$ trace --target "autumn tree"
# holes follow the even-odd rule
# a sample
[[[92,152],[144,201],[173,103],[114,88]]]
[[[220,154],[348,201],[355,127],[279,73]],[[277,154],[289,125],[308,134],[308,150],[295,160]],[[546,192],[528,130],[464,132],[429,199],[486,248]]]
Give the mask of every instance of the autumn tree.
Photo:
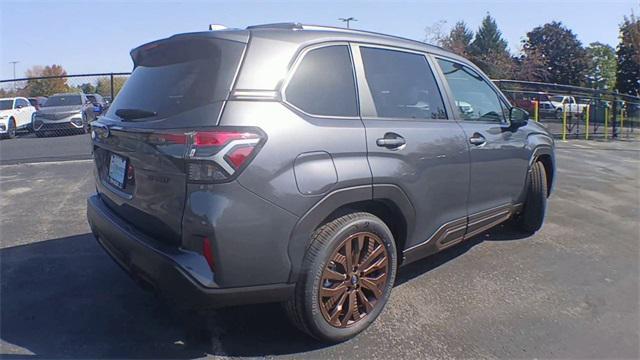
[[[630,18],[626,18],[620,27],[620,41],[617,47],[617,53],[616,81],[615,88],[621,93],[639,96],[640,92],[640,19],[632,15]]]
[[[473,39],[474,34],[467,26],[464,21],[458,21],[447,35],[440,39],[440,45],[446,49],[455,53],[461,56],[468,57],[469,48]]]
[[[30,78],[47,77],[54,77],[56,78],[36,79],[28,79],[25,89],[28,96],[49,96],[58,93],[68,92],[70,89],[67,83],[66,72],[62,66],[56,64],[49,66],[34,66],[26,71],[26,77]]]
[[[524,56],[522,60],[523,65],[533,69],[531,72],[536,74],[536,78],[531,80],[570,85],[582,85],[588,65],[588,59],[586,51],[574,33],[559,22],[555,21],[535,28],[528,33],[523,43]]]
[[[442,41],[444,37],[443,32],[443,28],[447,22],[444,20],[440,20],[429,26],[426,26],[424,30],[425,32],[424,42],[430,44],[441,46],[442,45]]]

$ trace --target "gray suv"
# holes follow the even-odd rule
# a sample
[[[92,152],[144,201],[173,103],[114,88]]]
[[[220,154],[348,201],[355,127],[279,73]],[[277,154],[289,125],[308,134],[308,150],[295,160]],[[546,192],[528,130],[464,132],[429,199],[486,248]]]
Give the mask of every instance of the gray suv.
[[[92,124],[96,193],[88,199],[88,221],[98,242],[134,279],[188,306],[209,307],[265,302],[282,302],[293,323],[306,333],[324,341],[334,342],[349,339],[369,326],[381,312],[393,287],[398,267],[443,250],[510,219],[529,234],[541,228],[555,172],[553,139],[541,125],[528,120],[527,112],[511,106],[507,99],[478,68],[464,58],[424,43],[368,32],[287,23],[255,26],[250,28],[182,34],[146,44],[131,51],[135,69],[106,114]]]
[[[84,93],[60,93],[50,96],[47,100],[33,116],[31,120],[31,126],[37,137],[43,137],[49,134],[86,134],[89,130],[89,124],[95,120],[96,116],[94,112],[93,105]]]

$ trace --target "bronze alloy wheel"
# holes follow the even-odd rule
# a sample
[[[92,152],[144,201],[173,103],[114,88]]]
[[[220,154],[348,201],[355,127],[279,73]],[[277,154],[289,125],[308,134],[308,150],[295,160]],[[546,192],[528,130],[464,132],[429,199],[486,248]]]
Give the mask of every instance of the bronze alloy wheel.
[[[389,266],[387,249],[381,239],[375,234],[368,232],[360,232],[350,236],[342,242],[332,254],[329,261],[323,270],[319,290],[319,301],[322,314],[327,322],[335,327],[342,328],[350,327],[371,313],[383,295],[388,279]]]

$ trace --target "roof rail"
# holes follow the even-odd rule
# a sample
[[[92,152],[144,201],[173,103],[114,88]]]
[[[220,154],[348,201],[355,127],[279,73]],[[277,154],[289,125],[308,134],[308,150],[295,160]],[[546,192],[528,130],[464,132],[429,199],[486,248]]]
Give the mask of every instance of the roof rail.
[[[420,41],[387,34],[370,31],[345,28],[329,26],[305,24],[290,22],[283,23],[279,23],[255,25],[246,27],[248,30],[255,29],[274,29],[305,30],[330,31],[348,33],[356,34],[373,35],[402,40],[424,45],[432,46],[441,49],[446,50],[439,46],[425,43]]]
[[[246,29],[248,30],[255,29],[281,29],[298,30],[302,30],[303,28],[302,24],[298,23],[288,22],[285,22],[281,23],[276,23],[264,24],[248,26]]]

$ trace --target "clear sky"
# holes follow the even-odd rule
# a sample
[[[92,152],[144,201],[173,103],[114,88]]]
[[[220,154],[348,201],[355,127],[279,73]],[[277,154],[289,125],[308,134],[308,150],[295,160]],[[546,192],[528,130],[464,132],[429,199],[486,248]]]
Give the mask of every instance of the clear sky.
[[[0,0],[0,79],[12,79],[12,66],[9,61],[18,61],[16,72],[18,77],[23,76],[26,69],[34,65],[61,64],[69,73],[112,72],[129,71],[132,65],[128,54],[129,50],[143,43],[177,33],[204,30],[212,23],[241,28],[254,24],[291,21],[323,25],[340,26],[339,17],[354,17],[359,20],[352,24],[353,28],[381,32],[423,41],[425,28],[441,20],[447,21],[443,30],[448,30],[457,20],[464,20],[474,31],[487,11],[495,18],[512,51],[519,52],[521,39],[534,27],[553,20],[559,20],[575,32],[584,45],[598,40],[616,47],[619,24],[625,15],[640,14],[640,0],[576,1],[561,0],[549,1],[452,1],[201,1],[144,1],[140,0],[120,1],[70,1],[66,0],[36,1],[25,0],[21,1]]]

